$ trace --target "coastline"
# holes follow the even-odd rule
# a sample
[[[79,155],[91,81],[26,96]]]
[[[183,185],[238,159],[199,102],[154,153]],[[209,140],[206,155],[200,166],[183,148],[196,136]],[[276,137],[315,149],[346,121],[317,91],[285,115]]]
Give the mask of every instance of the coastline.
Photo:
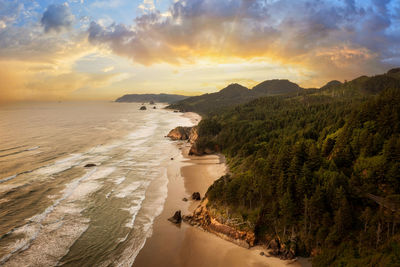
[[[148,238],[144,246],[135,259],[133,266],[203,266],[298,266],[305,266],[298,261],[287,261],[272,257],[266,257],[260,256],[260,252],[268,253],[266,249],[257,246],[247,249],[225,240],[216,235],[184,223],[178,226],[173,224],[167,220],[178,210],[181,210],[183,215],[191,214],[200,203],[191,199],[191,194],[198,191],[202,198],[210,185],[217,179],[226,173],[226,167],[224,157],[220,155],[188,156],[190,145],[187,141],[177,141],[179,152],[174,158],[168,168],[168,195],[162,212],[154,222],[152,235]],[[197,124],[201,118],[197,113],[184,113],[183,116],[190,118],[193,124]],[[182,201],[184,197],[190,200],[186,202]]]

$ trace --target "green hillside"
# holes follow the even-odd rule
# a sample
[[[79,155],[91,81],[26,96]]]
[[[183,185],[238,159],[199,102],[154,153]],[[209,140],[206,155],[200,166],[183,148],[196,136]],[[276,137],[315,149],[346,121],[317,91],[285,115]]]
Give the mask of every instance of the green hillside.
[[[245,103],[257,98],[264,96],[297,93],[303,92],[304,90],[296,84],[286,80],[270,80],[259,84],[251,89],[251,90],[238,84],[232,84],[216,93],[206,94],[199,96],[191,97],[170,105],[168,108],[177,109],[183,112],[191,111],[205,115],[211,112],[221,111],[231,106]]]
[[[396,76],[398,72],[370,77],[364,76],[343,84],[336,83],[319,91],[307,94],[263,97],[206,118],[199,125],[199,139],[196,144],[200,151],[205,148],[220,151],[226,156],[231,173],[216,181],[208,190],[209,205],[222,218],[233,218],[240,223],[238,227],[254,230],[258,241],[267,243],[275,238],[298,255],[313,255],[313,265],[318,266],[399,266],[400,258],[400,83]]]

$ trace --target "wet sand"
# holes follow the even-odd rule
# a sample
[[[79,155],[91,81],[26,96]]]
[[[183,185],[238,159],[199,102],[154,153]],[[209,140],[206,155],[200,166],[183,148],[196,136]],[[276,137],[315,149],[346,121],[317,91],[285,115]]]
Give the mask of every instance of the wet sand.
[[[225,173],[226,167],[222,156],[210,155],[200,157],[188,156],[189,144],[185,142],[176,142],[182,152],[175,157],[168,169],[169,182],[168,187],[168,194],[162,214],[155,221],[152,236],[148,238],[145,245],[138,255],[133,266],[142,267],[166,266],[183,267],[204,267],[208,266],[223,267],[228,266],[232,267],[255,266],[301,266],[299,262],[284,261],[277,258],[260,256],[261,251],[267,252],[260,247],[249,249],[243,248],[220,238],[215,235],[183,223],[179,227],[166,220],[178,210],[182,210],[182,214],[189,214],[200,202],[191,200],[191,194],[199,191],[202,198],[209,186],[217,179]],[[181,200],[185,197],[189,199],[188,203]]]

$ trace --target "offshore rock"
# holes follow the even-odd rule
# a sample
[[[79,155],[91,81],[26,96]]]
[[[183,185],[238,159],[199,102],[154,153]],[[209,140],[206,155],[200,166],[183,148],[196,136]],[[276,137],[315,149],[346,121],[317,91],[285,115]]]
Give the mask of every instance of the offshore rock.
[[[88,163],[90,164],[87,164],[83,167],[88,168],[94,167],[97,165],[93,163]]]

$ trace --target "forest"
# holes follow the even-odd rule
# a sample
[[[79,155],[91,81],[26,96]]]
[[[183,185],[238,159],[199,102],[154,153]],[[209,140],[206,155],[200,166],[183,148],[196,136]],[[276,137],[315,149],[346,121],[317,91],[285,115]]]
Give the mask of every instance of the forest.
[[[400,81],[397,77],[399,72],[393,71],[387,74],[369,78],[365,76],[350,82],[334,83],[328,87],[299,94],[262,97],[224,111],[210,112],[199,124],[199,138],[195,145],[201,150],[206,148],[222,153],[226,156],[230,172],[215,182],[208,190],[209,207],[219,216],[239,222],[236,226],[254,231],[258,242],[268,244],[270,240],[278,239],[298,255],[313,256],[313,266],[400,266]]]

